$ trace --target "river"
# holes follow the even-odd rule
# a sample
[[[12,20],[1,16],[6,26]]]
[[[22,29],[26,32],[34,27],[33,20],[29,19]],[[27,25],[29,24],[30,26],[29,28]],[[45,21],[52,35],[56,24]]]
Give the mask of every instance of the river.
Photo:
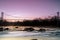
[[[56,29],[52,30],[48,31],[48,30],[45,32],[40,32],[34,31],[30,32],[24,31],[6,31],[0,32],[0,40],[30,40],[34,39],[41,40],[60,40],[60,30],[55,28]]]

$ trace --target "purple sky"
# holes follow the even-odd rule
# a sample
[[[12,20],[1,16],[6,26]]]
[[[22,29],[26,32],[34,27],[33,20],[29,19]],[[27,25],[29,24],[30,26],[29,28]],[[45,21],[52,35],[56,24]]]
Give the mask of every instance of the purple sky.
[[[41,17],[42,18],[50,16],[52,16],[56,15],[56,12],[59,11],[60,11],[60,0],[0,0],[0,13],[3,12],[5,13],[4,18],[9,18],[7,19],[11,18],[15,18],[16,16],[16,18],[20,17],[18,18],[24,19],[28,19],[37,18]],[[7,13],[8,15],[8,16],[6,15]],[[14,17],[10,17],[13,16],[14,16]],[[11,16],[9,16],[10,14]]]

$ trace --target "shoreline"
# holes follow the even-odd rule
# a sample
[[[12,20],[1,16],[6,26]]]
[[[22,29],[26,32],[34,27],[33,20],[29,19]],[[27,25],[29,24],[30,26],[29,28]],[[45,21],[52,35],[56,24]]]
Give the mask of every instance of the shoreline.
[[[41,40],[59,40],[60,38],[54,37],[36,37],[30,36],[32,37],[0,37],[0,40],[30,40],[34,39]]]

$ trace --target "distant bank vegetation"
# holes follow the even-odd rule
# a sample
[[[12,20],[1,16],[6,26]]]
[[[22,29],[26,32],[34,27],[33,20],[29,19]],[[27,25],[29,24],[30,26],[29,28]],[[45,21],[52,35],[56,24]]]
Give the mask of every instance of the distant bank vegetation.
[[[49,19],[50,18],[42,19],[38,18],[33,20],[25,20],[22,22],[19,21],[15,22],[9,22],[5,20],[3,21],[4,20],[0,20],[0,26],[33,26],[31,27],[37,26],[41,26],[39,27],[43,26],[46,27],[44,26],[51,27],[60,27],[60,19],[59,19],[55,16],[53,17]]]

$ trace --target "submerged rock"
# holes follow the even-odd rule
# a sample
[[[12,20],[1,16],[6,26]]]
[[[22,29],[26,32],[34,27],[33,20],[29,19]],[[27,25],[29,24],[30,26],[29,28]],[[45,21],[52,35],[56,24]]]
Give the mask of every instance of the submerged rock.
[[[9,28],[5,28],[4,31],[9,30]]]
[[[24,31],[34,31],[34,29],[32,28],[25,28]]]
[[[39,29],[38,31],[41,32],[45,32],[47,30],[43,29]]]
[[[36,39],[30,39],[33,40],[38,40]]]

